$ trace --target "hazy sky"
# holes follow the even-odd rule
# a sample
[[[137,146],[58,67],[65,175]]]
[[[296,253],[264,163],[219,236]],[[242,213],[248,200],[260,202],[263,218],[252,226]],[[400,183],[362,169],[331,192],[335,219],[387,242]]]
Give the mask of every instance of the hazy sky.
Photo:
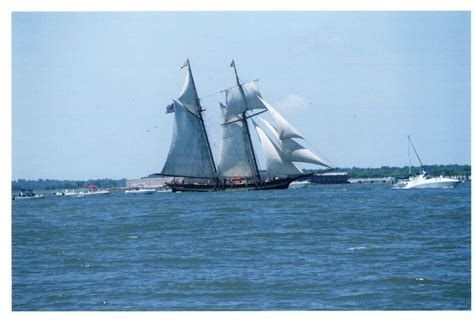
[[[306,138],[315,149],[334,164],[341,167],[403,166],[408,164],[407,134],[411,135],[424,164],[470,164],[470,14],[466,12],[190,12],[67,13],[13,13],[12,28],[13,91],[12,136],[13,179],[28,178],[73,179],[139,177],[161,171],[169,148],[173,126],[173,114],[165,114],[165,108],[180,92],[186,74],[178,68],[186,58],[190,59],[198,91],[205,109],[211,141],[219,138],[219,101],[226,100],[219,91],[236,84],[230,62],[235,59],[241,78],[247,80],[258,79],[262,96],[283,114]]]

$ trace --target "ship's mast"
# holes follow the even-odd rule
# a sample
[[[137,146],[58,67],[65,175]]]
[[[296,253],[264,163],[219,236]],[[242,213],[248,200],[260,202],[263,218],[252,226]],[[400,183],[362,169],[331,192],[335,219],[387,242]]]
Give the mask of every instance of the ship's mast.
[[[259,171],[253,146],[247,121],[246,111],[248,110],[248,103],[242,86],[238,77],[235,62],[236,61],[232,60],[231,67],[235,68],[234,69],[236,80],[237,83],[242,95],[243,96],[246,110],[242,113],[242,121],[246,135],[250,144],[251,156],[255,171],[255,176],[259,184],[261,180]]]
[[[207,133],[202,114],[203,109],[202,109],[199,98],[196,95],[196,102],[198,109],[198,115],[202,129],[204,133],[205,138],[209,154],[211,159],[216,182],[219,183],[219,179],[217,175],[217,170],[213,156]],[[191,81],[195,88],[196,88],[196,85],[195,85],[193,76],[189,59],[186,60],[186,61],[189,71],[189,73]],[[197,90],[196,89],[196,94],[197,94]]]

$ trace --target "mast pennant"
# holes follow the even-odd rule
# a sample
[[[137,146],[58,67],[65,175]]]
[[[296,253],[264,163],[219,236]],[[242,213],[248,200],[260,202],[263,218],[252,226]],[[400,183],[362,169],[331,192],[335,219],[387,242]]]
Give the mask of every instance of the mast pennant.
[[[184,63],[182,64],[180,68],[182,69],[188,66],[189,66],[189,59],[186,59]]]

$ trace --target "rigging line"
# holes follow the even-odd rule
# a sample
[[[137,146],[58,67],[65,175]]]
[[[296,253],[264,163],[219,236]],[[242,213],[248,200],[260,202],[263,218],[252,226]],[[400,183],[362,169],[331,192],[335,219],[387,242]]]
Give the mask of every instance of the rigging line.
[[[238,88],[240,86],[231,86],[233,87],[229,87],[225,89],[219,91],[219,93],[221,93],[234,88]],[[260,79],[256,79],[254,80],[243,82],[242,81],[240,85],[244,85],[252,82],[258,82],[259,80]],[[241,80],[240,77],[239,80]]]
[[[267,111],[267,109],[264,109],[263,111],[256,113],[252,115],[246,116],[245,120],[246,119],[248,119],[261,114]],[[226,125],[235,123],[243,120],[245,118],[238,118],[240,119],[230,121],[225,123],[220,124],[222,125]]]
[[[337,167],[332,161],[328,159],[322,154],[310,143],[304,137],[303,141],[316,153],[323,159],[331,165],[331,169],[337,168]]]
[[[213,96],[220,94],[222,91],[219,91],[212,93],[205,96],[199,98],[199,100],[202,100],[210,97]]]

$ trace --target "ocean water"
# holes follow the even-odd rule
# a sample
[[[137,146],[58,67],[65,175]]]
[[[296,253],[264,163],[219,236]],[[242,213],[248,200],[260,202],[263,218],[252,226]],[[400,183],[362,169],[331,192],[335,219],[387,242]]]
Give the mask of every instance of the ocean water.
[[[117,191],[108,196],[86,197],[48,197],[42,200],[12,201],[12,310],[334,310],[471,310],[471,196],[470,181],[452,189],[410,190],[392,190],[383,185],[317,185],[304,189],[224,193],[158,193],[148,196],[129,196]]]

